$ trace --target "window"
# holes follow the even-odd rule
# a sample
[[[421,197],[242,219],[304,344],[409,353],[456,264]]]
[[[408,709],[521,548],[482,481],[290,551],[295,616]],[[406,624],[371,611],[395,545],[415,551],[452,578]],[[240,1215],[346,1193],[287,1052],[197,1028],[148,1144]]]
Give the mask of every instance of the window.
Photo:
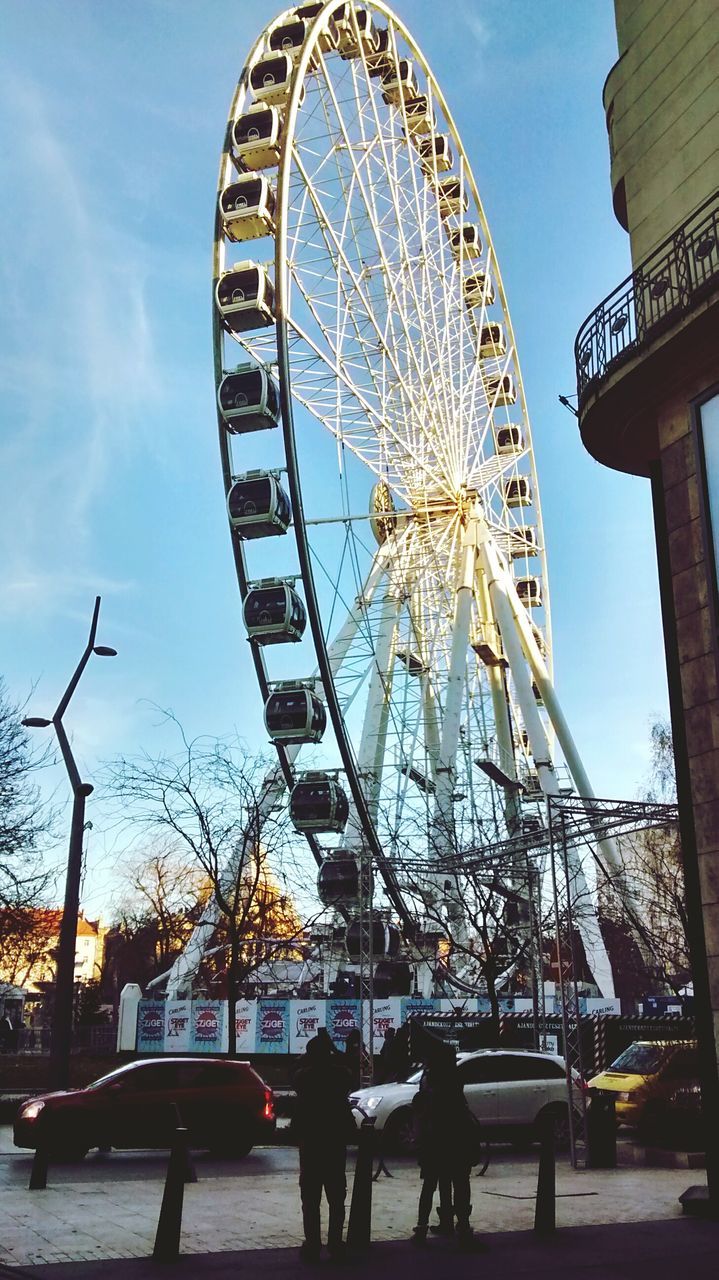
[[[564,1074],[562,1070],[558,1065],[530,1055],[512,1054],[497,1055],[497,1062],[496,1079],[501,1082],[540,1080],[550,1078],[562,1078]]]
[[[636,1042],[629,1046],[610,1066],[609,1071],[631,1074],[650,1075],[655,1074],[661,1067],[666,1058],[666,1049],[662,1046]]]
[[[493,1054],[466,1061],[460,1065],[459,1070],[460,1077],[464,1085],[490,1083],[495,1082],[500,1078],[498,1074],[498,1066],[501,1060],[501,1055]]]
[[[197,1087],[213,1087],[218,1088],[232,1086],[238,1087],[247,1084],[247,1072],[238,1065],[215,1063],[206,1063],[201,1065],[195,1082]]]
[[[171,1089],[176,1086],[177,1078],[177,1070],[175,1065],[170,1063],[153,1063],[143,1065],[127,1073],[123,1080],[123,1087],[135,1092],[160,1091]]]

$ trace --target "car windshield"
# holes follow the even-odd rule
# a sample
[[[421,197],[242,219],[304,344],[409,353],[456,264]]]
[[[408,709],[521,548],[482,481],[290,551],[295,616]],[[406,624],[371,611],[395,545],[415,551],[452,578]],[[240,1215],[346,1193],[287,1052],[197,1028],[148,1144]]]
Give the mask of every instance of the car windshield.
[[[666,1060],[666,1049],[656,1045],[636,1043],[629,1046],[611,1065],[610,1070],[631,1074],[648,1075],[655,1074]]]

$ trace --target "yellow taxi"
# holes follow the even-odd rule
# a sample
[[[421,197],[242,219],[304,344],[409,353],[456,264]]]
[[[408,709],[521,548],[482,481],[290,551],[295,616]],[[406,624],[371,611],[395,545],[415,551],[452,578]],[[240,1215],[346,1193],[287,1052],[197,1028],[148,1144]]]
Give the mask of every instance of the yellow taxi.
[[[680,1041],[635,1041],[604,1071],[592,1078],[588,1083],[589,1088],[613,1093],[615,1097],[617,1123],[640,1127],[650,1120],[651,1115],[668,1105],[677,1091],[696,1083],[698,1076],[697,1041]]]

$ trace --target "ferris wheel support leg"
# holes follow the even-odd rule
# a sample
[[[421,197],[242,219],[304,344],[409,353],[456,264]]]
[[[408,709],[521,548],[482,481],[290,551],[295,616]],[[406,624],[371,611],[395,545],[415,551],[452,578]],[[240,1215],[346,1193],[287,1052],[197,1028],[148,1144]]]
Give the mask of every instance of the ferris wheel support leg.
[[[175,961],[167,977],[166,992],[167,998],[175,999],[191,985],[220,918],[220,911],[213,895],[182,952]],[[263,778],[256,822],[261,830],[264,822],[279,802],[285,790],[284,778],[277,766],[272,766]],[[224,875],[230,884],[237,871],[236,863],[230,862]],[[294,744],[287,747],[287,755],[291,764],[300,748]],[[241,836],[238,842],[239,857],[244,853],[244,840]]]
[[[480,558],[487,577],[492,605],[513,679],[542,790],[545,795],[558,795],[559,790],[546,732],[536,703],[515,618],[506,587],[506,579],[497,550],[487,531],[480,542]],[[575,915],[592,973],[602,995],[608,998],[614,994],[613,975],[579,854],[575,848],[569,848],[567,852],[574,898],[582,909],[575,909]]]
[[[378,550],[375,555],[367,577],[352,606],[349,610],[345,621],[328,648],[328,657],[333,678],[337,676],[349,651],[366,613],[372,603],[377,588],[384,574],[388,572],[392,562],[393,548],[386,542]]]
[[[436,781],[436,835],[440,844],[452,844],[453,828],[453,796],[455,780],[455,765],[459,742],[466,674],[467,653],[470,639],[471,616],[477,549],[477,522],[473,518],[465,531],[457,581],[452,640]]]
[[[507,776],[514,781],[517,777],[515,757],[503,671],[500,666],[487,665],[486,672],[492,703],[500,766]],[[476,588],[481,620],[487,624],[493,624],[494,620],[487,577],[479,563],[477,567]],[[505,819],[510,830],[519,817],[520,808],[516,791],[507,791],[504,805]]]
[[[363,783],[368,809],[374,822],[377,817],[393,675],[393,667],[397,628],[401,603],[397,596],[387,592],[382,603],[382,614],[379,624],[367,702],[358,756],[358,769]]]
[[[505,590],[516,622],[524,652],[531,668],[533,677],[543,701],[580,798],[590,800],[594,798],[595,794],[561,707],[553,684],[528,621],[526,614],[509,575],[505,574]],[[619,884],[624,885],[623,863],[615,841],[610,838],[599,838],[597,842],[606,870]]]

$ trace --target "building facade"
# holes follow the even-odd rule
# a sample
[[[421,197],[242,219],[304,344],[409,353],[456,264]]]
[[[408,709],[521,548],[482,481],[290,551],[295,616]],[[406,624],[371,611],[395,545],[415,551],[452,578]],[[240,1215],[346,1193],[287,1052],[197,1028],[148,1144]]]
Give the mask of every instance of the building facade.
[[[719,1133],[717,1054],[719,1047],[719,541],[719,11],[715,0],[614,0],[620,54],[604,86],[614,212],[630,238],[633,272],[587,317],[575,342],[580,433],[589,453],[610,467],[650,478],[652,489],[665,643],[699,1034],[702,1048],[704,1101],[709,1132]],[[710,1187],[719,1205],[719,1149],[708,1153]]]
[[[58,946],[62,911],[57,909],[35,908],[13,913],[7,912],[0,916],[0,928],[3,934],[3,944],[0,950],[0,981],[14,983],[28,994],[42,994],[55,982]],[[83,984],[100,979],[103,965],[106,929],[101,920],[88,920],[81,910],[78,920],[74,970],[76,983]]]

